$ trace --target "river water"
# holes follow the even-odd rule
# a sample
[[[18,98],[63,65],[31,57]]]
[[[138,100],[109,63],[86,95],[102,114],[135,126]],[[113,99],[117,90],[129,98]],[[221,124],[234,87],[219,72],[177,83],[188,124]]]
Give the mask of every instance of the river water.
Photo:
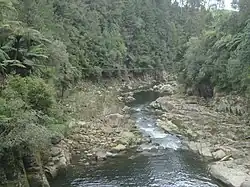
[[[149,144],[141,145],[140,148],[141,152],[126,155],[111,159],[105,163],[98,166],[86,168],[79,165],[70,167],[65,175],[59,177],[51,183],[51,187],[218,187],[219,185],[210,178],[206,169],[206,164],[200,160],[198,156],[182,148],[181,138],[171,135],[165,133],[155,125],[155,115],[148,109],[149,103],[158,97],[158,95],[152,92],[142,92],[135,95],[136,100],[132,105],[132,117],[137,121],[137,125],[144,135],[149,137],[153,141]]]

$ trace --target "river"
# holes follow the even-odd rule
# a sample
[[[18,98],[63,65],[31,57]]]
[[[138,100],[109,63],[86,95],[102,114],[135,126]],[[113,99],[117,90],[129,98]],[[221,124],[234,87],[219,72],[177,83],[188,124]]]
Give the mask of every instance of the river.
[[[135,95],[136,100],[132,105],[132,116],[136,121],[139,128],[144,135],[149,137],[153,141],[149,144],[141,145],[139,153],[132,153],[111,159],[104,163],[96,166],[87,168],[80,165],[76,165],[69,168],[66,174],[60,176],[52,182],[51,187],[216,187],[220,186],[215,181],[211,179],[206,169],[206,163],[200,160],[198,156],[182,148],[181,138],[171,135],[165,133],[155,125],[155,116],[153,112],[148,109],[149,103],[157,98],[159,96],[153,92],[142,92]]]

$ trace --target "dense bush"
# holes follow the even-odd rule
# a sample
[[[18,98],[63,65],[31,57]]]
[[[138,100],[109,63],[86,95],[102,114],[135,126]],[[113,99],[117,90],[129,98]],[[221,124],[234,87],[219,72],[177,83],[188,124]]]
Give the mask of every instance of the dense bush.
[[[202,96],[211,96],[214,88],[219,90],[231,92],[248,93],[249,89],[250,25],[250,4],[248,0],[233,1],[233,6],[239,11],[227,11],[220,9],[223,1],[219,0],[211,7],[206,0],[184,0],[180,1],[164,0],[90,0],[49,0],[0,0],[0,83],[1,87],[0,108],[0,144],[10,145],[32,140],[43,136],[43,132],[63,131],[66,116],[58,101],[65,96],[65,91],[81,80],[87,78],[93,80],[112,77],[123,78],[128,74],[141,75],[145,73],[154,73],[163,69],[179,74],[179,81],[185,84],[187,89],[191,87]]]
[[[14,146],[25,143],[30,144],[35,147],[42,146],[45,140],[47,142],[52,134],[48,129],[58,130],[53,126],[61,126],[60,130],[64,128],[65,117],[63,117],[63,112],[57,105],[55,98],[55,90],[49,85],[45,83],[45,81],[40,78],[35,77],[31,77],[9,76],[7,79],[6,84],[4,88],[1,92],[0,105],[0,129],[1,137],[0,142],[5,146]]]

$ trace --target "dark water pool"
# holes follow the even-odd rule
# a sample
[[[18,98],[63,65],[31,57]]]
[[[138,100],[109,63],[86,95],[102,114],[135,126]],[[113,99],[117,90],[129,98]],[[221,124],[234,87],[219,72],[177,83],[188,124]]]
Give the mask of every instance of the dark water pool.
[[[148,107],[149,102],[160,96],[152,92],[143,92],[136,94],[136,100],[133,104],[133,118],[137,121],[137,125],[145,136],[149,136],[153,140],[151,144],[140,145],[142,152],[131,155],[126,155],[108,160],[107,162],[97,166],[86,168],[79,165],[70,167],[65,175],[62,175],[52,182],[51,187],[215,187],[219,185],[210,178],[206,169],[206,164],[201,161],[196,155],[182,149],[181,140],[177,137],[165,133],[155,125],[155,117]]]

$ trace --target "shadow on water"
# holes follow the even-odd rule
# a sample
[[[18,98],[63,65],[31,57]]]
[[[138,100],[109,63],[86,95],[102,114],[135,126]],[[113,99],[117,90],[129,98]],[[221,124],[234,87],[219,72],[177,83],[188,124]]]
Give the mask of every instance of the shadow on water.
[[[152,140],[152,144],[140,145],[141,152],[137,153],[125,155],[115,158],[109,160],[103,164],[87,168],[83,167],[79,165],[70,167],[64,176],[59,176],[51,185],[51,187],[118,187],[122,186],[127,187],[215,187],[219,185],[210,178],[206,169],[206,164],[199,159],[198,156],[190,152],[181,149],[181,141],[176,137],[165,133],[155,125],[155,117],[147,108],[148,104],[158,98],[160,95],[154,92],[141,92],[136,94],[135,95],[136,101],[132,103],[133,113],[132,117],[137,121],[137,125],[145,136],[149,136]]]

